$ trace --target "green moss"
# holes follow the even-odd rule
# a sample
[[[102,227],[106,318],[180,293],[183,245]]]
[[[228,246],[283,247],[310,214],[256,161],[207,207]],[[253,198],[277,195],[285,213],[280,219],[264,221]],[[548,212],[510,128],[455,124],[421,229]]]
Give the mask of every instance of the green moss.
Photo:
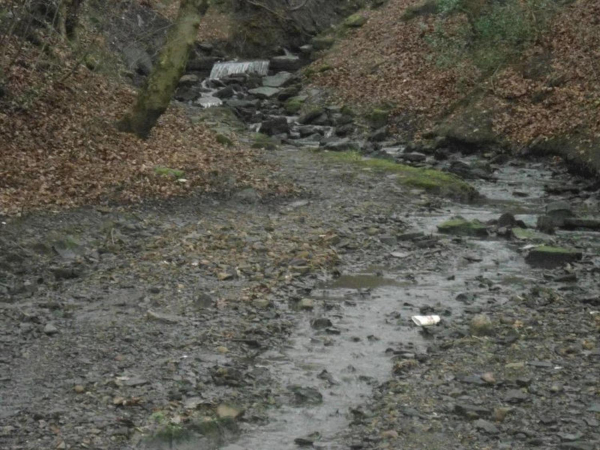
[[[474,188],[464,181],[455,175],[432,169],[417,168],[381,159],[368,159],[364,158],[357,152],[337,152],[325,154],[328,159],[339,162],[354,164],[360,167],[371,169],[375,171],[393,173],[398,175],[398,183],[407,187],[423,189],[434,194],[462,200],[472,200],[478,197],[478,194]]]
[[[154,168],[154,170],[155,174],[166,177],[178,179],[183,178],[185,174],[182,170],[175,169],[164,167],[158,166]]]
[[[358,13],[356,13],[347,18],[344,22],[344,26],[348,28],[358,28],[363,26],[368,20],[366,17]]]
[[[438,0],[426,0],[425,2],[420,4],[409,6],[404,12],[400,18],[404,21],[409,21],[417,17],[424,17],[437,14],[439,11]]]
[[[318,51],[325,50],[331,48],[335,43],[335,37],[331,36],[318,36],[314,38],[313,38],[311,42],[314,49]]]
[[[216,136],[216,140],[218,144],[224,145],[229,147],[233,145],[233,141],[228,137],[223,134],[217,134]]]
[[[301,109],[304,102],[304,99],[299,97],[293,97],[289,99],[285,103],[284,107],[287,113],[290,114],[294,114],[298,113]]]
[[[388,109],[374,108],[367,116],[367,118],[373,127],[374,128],[380,128],[387,125],[390,113]]]
[[[270,137],[263,134],[258,133],[253,136],[253,143],[251,147],[256,149],[275,150],[277,147],[277,143],[272,139]]]
[[[450,234],[460,236],[487,236],[487,230],[486,226],[477,220],[469,221],[459,216],[457,216],[437,226],[439,233]]]
[[[549,246],[542,245],[542,246],[536,248],[535,251],[538,252],[548,253],[555,254],[572,255],[576,255],[580,253],[577,250],[565,248]]]

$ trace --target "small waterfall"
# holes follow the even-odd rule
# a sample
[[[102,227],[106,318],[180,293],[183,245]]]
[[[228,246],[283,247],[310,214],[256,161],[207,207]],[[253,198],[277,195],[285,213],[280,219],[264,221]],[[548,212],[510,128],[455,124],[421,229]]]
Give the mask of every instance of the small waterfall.
[[[259,60],[260,61],[237,62],[229,62],[217,63],[214,65],[210,75],[210,79],[219,79],[229,75],[240,74],[256,74],[262,76],[266,76],[268,73],[269,65],[269,61]]]

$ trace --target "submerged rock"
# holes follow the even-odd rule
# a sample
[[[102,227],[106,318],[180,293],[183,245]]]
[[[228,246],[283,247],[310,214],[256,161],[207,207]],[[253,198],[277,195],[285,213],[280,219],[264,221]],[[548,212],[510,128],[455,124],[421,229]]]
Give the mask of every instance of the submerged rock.
[[[484,237],[488,235],[486,226],[478,220],[469,221],[460,216],[456,216],[451,219],[437,226],[439,233],[450,234],[458,236],[475,236]]]
[[[574,249],[567,248],[546,246],[544,245],[531,250],[525,259],[527,263],[535,267],[550,268],[558,267],[568,263],[578,261],[582,259],[582,252]]]

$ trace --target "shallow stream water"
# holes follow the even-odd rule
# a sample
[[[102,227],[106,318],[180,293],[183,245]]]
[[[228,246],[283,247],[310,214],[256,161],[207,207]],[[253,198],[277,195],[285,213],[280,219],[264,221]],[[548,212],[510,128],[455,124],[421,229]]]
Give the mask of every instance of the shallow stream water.
[[[447,312],[442,319],[450,322],[467,308],[472,312],[485,309],[485,305],[506,302],[511,292],[532,278],[532,270],[518,251],[518,246],[504,239],[463,239],[462,251],[440,258],[435,250],[406,247],[396,260],[382,268],[357,268],[355,273],[346,274],[313,291],[315,310],[302,315],[287,348],[262,354],[257,363],[270,370],[274,378],[284,385],[295,385],[314,388],[323,394],[323,404],[299,407],[291,405],[271,409],[267,426],[248,427],[237,442],[221,447],[226,450],[256,449],[267,450],[298,449],[295,439],[317,433],[321,437],[313,443],[314,448],[341,449],[335,438],[357,414],[368,414],[363,408],[373,393],[373,388],[391,377],[394,363],[393,352],[418,354],[423,351],[427,336],[409,320],[425,306],[434,306],[436,312]],[[486,221],[508,211],[515,213],[517,218],[532,226],[548,201],[544,186],[553,183],[551,172],[539,163],[519,167],[508,166],[497,171],[497,182],[477,182],[476,187],[487,199],[476,205],[452,204],[440,210],[412,215],[409,220],[413,229],[435,235],[437,225],[455,215]],[[331,329],[316,329],[310,324],[316,319],[330,319]],[[467,303],[459,295],[468,291],[470,297]]]

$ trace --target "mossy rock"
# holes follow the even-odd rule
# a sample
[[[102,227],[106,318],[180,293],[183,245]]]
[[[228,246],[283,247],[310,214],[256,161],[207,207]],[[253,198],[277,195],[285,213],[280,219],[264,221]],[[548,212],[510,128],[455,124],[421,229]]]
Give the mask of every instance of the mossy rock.
[[[285,104],[284,106],[285,110],[288,114],[295,114],[299,112],[300,112],[305,101],[305,99],[301,97],[293,97],[289,99],[288,99]]]
[[[167,167],[158,166],[154,168],[155,175],[156,174],[160,176],[171,178],[178,179],[179,179],[183,178],[185,174],[182,170],[169,168]]]
[[[341,114],[344,115],[351,117],[355,117],[356,115],[355,111],[353,110],[351,106],[347,105],[343,105],[340,111]]]
[[[360,168],[397,175],[397,182],[405,187],[422,189],[433,194],[462,201],[471,201],[476,199],[480,196],[473,187],[455,175],[432,169],[418,168],[397,163],[388,160],[363,158],[358,152],[350,151],[345,152],[325,153],[326,157],[333,161],[353,164]]]
[[[534,267],[547,268],[553,268],[563,266],[563,265],[581,260],[583,256],[582,252],[575,249],[542,245],[530,251],[526,258],[526,262]]]
[[[366,24],[368,20],[367,17],[366,17],[361,14],[357,13],[358,14],[354,14],[347,18],[344,22],[344,26],[348,28],[359,28]]]
[[[513,239],[524,241],[540,241],[540,242],[549,240],[550,236],[536,231],[532,229],[526,229],[517,227],[511,230],[511,234]]]
[[[389,110],[379,108],[375,108],[366,116],[371,125],[374,129],[378,129],[383,127],[387,125],[389,120],[390,112]]]
[[[477,220],[469,221],[461,216],[457,216],[437,226],[439,232],[441,233],[459,236],[466,236],[485,237],[488,235],[486,226]]]
[[[229,147],[233,146],[233,142],[230,138],[223,134],[217,134],[216,137],[216,142],[220,144]]]
[[[332,36],[317,36],[312,39],[311,42],[312,45],[315,50],[320,51],[330,49],[335,43],[336,39]]]
[[[277,142],[268,136],[260,133],[254,134],[253,142],[251,148],[257,149],[274,150],[277,148]]]
[[[430,15],[438,14],[439,10],[438,0],[427,0],[424,2],[416,5],[410,6],[405,10],[401,17],[402,21],[409,21],[415,18],[420,17],[426,17]]]

